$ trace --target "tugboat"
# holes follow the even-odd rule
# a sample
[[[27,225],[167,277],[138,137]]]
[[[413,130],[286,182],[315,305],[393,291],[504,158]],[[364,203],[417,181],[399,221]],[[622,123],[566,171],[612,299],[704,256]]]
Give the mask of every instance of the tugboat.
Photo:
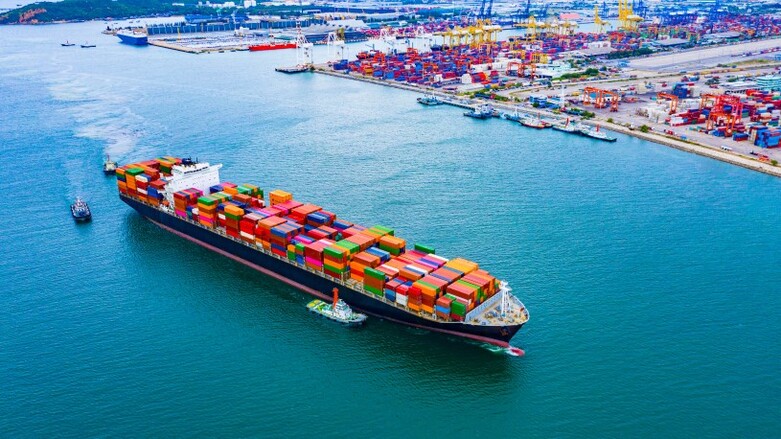
[[[426,96],[420,97],[417,98],[417,102],[424,105],[431,106],[435,106],[442,105],[444,102],[432,94],[427,94]]]
[[[111,175],[115,174],[117,166],[117,163],[111,160],[109,155],[106,155],[106,159],[103,164],[103,171],[105,175]]]
[[[61,46],[66,47],[76,46],[75,45],[75,43],[70,43],[67,39],[65,43],[61,43]]]
[[[609,136],[599,129],[599,125],[594,129],[582,124],[578,125],[578,130],[581,135],[599,140],[610,142],[616,142],[617,138]]]
[[[494,110],[491,106],[487,104],[483,104],[478,108],[472,110],[468,112],[463,113],[464,116],[483,120],[487,119],[492,118],[494,114]]]
[[[96,46],[95,44],[91,44],[87,42],[84,42],[86,43],[80,45],[81,48],[95,48]]]
[[[91,220],[91,212],[86,202],[84,202],[81,198],[77,197],[75,201],[71,206],[71,210],[73,218],[78,222],[86,222]]]
[[[338,299],[338,288],[333,288],[333,304],[329,304],[321,300],[317,299],[310,302],[307,307],[310,311],[329,319],[349,326],[359,326],[365,323],[367,316],[363,314],[353,312],[351,308],[342,300]]]

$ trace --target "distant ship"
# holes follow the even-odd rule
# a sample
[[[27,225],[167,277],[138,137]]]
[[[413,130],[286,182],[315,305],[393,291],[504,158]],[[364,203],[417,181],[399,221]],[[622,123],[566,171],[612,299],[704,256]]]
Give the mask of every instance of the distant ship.
[[[131,45],[137,45],[142,46],[148,44],[148,35],[143,32],[134,31],[130,30],[121,30],[116,33],[116,35],[121,41],[123,43]]]
[[[469,117],[479,119],[488,119],[494,117],[494,109],[489,105],[485,104],[477,108],[472,110],[468,112],[464,112],[463,115]]]
[[[111,160],[109,155],[107,155],[103,165],[103,171],[105,175],[111,175],[115,174],[117,166],[116,162]]]
[[[90,44],[86,42],[85,43],[80,45],[81,48],[93,48],[97,46],[94,44]]]
[[[75,45],[75,43],[70,43],[67,39],[65,43],[61,43],[61,46],[66,47],[76,46]]]
[[[577,127],[572,124],[570,124],[569,117],[564,124],[558,123],[553,124],[552,127],[555,130],[570,133],[579,134],[579,131]]]
[[[522,117],[519,121],[522,125],[528,127],[538,129],[542,129],[547,128],[551,126],[544,122],[538,117],[525,116],[527,117]]]
[[[297,47],[296,42],[292,42],[284,41],[286,42],[269,41],[271,42],[262,43],[248,46],[249,51],[264,51],[286,49],[293,49]]]
[[[603,131],[600,131],[600,128],[597,124],[596,128],[591,128],[582,124],[578,126],[578,130],[581,135],[599,140],[610,142],[616,142],[617,138],[609,136]]]
[[[429,106],[433,106],[442,105],[444,102],[432,94],[425,95],[427,96],[417,98],[417,102],[421,104]]]

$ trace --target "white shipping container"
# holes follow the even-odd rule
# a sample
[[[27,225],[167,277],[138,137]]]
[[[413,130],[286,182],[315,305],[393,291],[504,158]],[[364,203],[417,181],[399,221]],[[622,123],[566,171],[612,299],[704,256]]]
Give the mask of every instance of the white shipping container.
[[[407,306],[408,300],[408,296],[399,294],[397,294],[396,297],[396,303],[403,306]]]

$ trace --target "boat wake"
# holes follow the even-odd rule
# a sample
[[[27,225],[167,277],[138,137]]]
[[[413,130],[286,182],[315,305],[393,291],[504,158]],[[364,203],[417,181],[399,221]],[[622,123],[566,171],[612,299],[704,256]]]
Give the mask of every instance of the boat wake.
[[[479,346],[495,354],[500,355],[506,355],[516,357],[521,357],[525,355],[525,353],[522,349],[515,347],[511,346],[507,347],[502,347],[494,345],[487,343],[480,343]]]
[[[68,72],[67,76],[55,75],[49,78],[48,88],[54,99],[71,104],[64,111],[75,120],[78,126],[74,131],[76,136],[105,143],[104,152],[114,157],[120,157],[134,150],[139,140],[144,134],[143,127],[146,121],[130,109],[128,96],[116,93],[114,86],[109,80],[97,80],[87,75],[72,75]]]

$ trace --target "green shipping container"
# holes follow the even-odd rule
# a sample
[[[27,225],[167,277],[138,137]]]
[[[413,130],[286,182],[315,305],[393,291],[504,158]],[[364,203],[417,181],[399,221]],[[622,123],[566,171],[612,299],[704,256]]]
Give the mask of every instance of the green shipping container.
[[[390,228],[384,226],[378,225],[376,225],[372,227],[371,226],[370,230],[375,230],[384,234],[390,235],[393,236],[394,234],[394,230]]]
[[[385,274],[382,272],[378,270],[368,267],[367,266],[364,270],[364,276],[368,276],[377,279],[385,280]]]
[[[198,198],[198,203],[203,205],[210,206],[214,205],[217,201],[217,200],[210,196],[202,196]]]
[[[458,301],[453,301],[451,304],[451,313],[464,317],[466,313],[466,305]]]
[[[144,170],[140,168],[130,168],[125,171],[126,173],[134,176],[145,173],[144,172]]]
[[[287,252],[287,256],[289,260],[295,261],[296,257],[296,253],[292,251],[288,250]]]
[[[346,249],[351,253],[349,254],[354,254],[360,251],[360,246],[351,242],[347,241],[339,241],[334,244],[337,246]]]
[[[414,249],[421,252],[429,254],[435,254],[435,249],[432,247],[427,246],[420,244],[414,244]]]
[[[346,248],[340,247],[335,248],[332,246],[328,246],[330,247],[327,247],[323,250],[324,254],[331,256],[338,259],[342,259],[349,250],[345,249]]]
[[[327,270],[338,273],[344,273],[347,271],[347,267],[345,268],[344,269],[335,267],[327,263],[324,263],[324,268]]]
[[[375,288],[370,286],[364,286],[365,290],[370,292],[376,295],[381,296],[383,295],[383,291],[380,289]]]
[[[390,253],[395,256],[399,256],[401,254],[401,250],[400,249],[396,249],[385,245],[381,243],[379,246],[379,248]]]

